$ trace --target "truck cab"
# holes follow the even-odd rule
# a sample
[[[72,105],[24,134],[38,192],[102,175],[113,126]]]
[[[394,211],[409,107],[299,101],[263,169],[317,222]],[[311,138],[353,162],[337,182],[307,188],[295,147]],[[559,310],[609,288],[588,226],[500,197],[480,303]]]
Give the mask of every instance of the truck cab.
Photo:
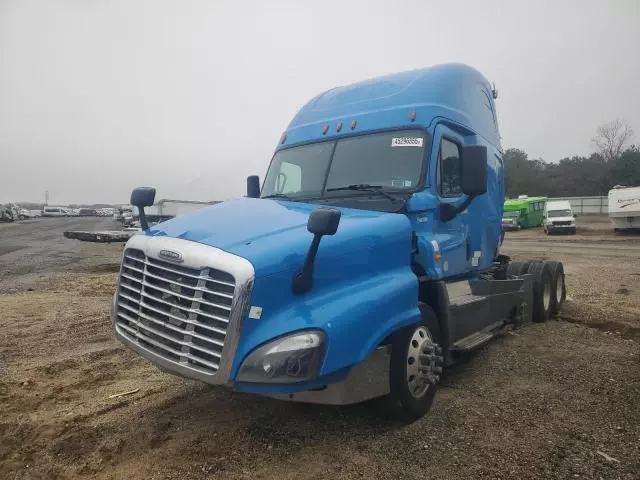
[[[154,203],[154,189],[135,189],[130,202],[139,208],[143,234],[133,236],[126,245],[112,313],[115,335],[120,341],[166,371],[247,392],[306,402],[346,404],[390,394],[408,416],[419,416],[429,410],[443,367],[528,318],[547,319],[562,302],[553,292],[565,292],[561,269],[542,263],[518,264],[498,253],[504,235],[501,225],[504,193],[502,153],[494,101],[496,94],[482,74],[467,65],[449,64],[386,76],[323,92],[304,105],[281,136],[262,184],[255,175],[247,179],[247,196],[194,211],[148,228],[143,210]]]

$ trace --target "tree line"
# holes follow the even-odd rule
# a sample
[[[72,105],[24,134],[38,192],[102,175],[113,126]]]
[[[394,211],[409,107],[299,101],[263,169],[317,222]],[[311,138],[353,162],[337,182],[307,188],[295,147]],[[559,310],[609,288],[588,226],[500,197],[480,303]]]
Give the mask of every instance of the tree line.
[[[605,196],[614,185],[636,186],[640,185],[640,146],[629,143],[634,133],[625,121],[615,120],[598,128],[596,135],[592,140],[595,150],[589,157],[577,156],[563,158],[556,164],[537,159],[529,159],[525,151],[515,148],[507,149],[503,156],[505,171],[505,189],[507,198],[515,198],[519,195],[557,197],[586,196]]]

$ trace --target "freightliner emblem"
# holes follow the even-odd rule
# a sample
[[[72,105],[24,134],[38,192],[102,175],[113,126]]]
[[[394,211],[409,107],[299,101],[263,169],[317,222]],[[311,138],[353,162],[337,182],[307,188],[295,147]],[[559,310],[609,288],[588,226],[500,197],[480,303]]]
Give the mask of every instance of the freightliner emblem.
[[[182,263],[184,259],[183,260],[183,256],[181,253],[169,250],[160,250],[159,255],[163,259],[177,263]]]

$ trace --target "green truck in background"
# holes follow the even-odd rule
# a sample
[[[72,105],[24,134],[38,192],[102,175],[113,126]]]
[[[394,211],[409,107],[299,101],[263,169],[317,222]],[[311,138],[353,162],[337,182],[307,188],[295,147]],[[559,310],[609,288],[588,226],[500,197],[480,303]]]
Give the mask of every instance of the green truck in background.
[[[502,224],[504,230],[514,230],[541,226],[543,222],[544,212],[547,197],[529,197],[526,195],[521,195],[516,199],[507,199],[504,204]]]

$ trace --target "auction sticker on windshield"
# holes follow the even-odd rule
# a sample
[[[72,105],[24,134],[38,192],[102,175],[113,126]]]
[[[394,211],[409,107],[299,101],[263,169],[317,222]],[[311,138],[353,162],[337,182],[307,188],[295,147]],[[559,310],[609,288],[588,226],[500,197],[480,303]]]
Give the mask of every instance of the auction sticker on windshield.
[[[419,137],[392,137],[391,147],[423,147],[423,138]]]

